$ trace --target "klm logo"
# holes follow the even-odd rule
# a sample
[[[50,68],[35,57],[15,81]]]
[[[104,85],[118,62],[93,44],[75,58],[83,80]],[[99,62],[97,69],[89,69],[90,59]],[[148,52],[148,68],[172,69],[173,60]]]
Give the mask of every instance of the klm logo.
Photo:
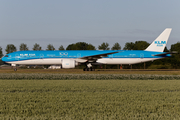
[[[157,46],[162,46],[167,43],[165,42],[167,41],[155,41],[155,44],[157,44]]]

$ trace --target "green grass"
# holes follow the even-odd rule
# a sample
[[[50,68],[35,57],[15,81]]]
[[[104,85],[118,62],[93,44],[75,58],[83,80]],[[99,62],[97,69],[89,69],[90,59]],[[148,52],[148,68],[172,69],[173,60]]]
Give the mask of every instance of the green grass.
[[[180,70],[178,69],[163,69],[161,70],[157,69],[153,70],[155,69],[121,69],[123,70],[119,69],[97,69],[94,71],[84,71],[81,69],[59,69],[55,70],[47,69],[18,69],[16,72],[12,69],[0,69],[0,73],[24,73],[22,74],[27,73],[25,74],[33,73],[50,74],[80,74],[144,74],[161,75],[180,75]]]
[[[40,73],[21,73],[0,73],[0,80],[180,80],[180,75],[161,75],[143,74],[56,74],[48,73],[50,74]]]
[[[110,119],[162,119],[171,119],[178,120],[180,116],[180,81],[176,80],[111,80],[0,80],[0,119],[61,119],[74,120],[103,119],[107,120]]]

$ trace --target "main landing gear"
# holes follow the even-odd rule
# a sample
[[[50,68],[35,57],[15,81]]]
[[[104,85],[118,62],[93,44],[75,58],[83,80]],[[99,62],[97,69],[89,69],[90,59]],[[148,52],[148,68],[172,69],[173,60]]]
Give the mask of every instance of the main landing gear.
[[[86,64],[86,68],[83,69],[83,71],[95,71],[94,67],[93,69],[91,63],[87,63],[89,64]]]

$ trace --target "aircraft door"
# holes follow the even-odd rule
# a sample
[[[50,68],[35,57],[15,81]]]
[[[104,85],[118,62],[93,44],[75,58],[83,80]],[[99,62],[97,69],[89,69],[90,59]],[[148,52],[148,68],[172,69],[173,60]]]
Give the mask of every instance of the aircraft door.
[[[18,60],[19,60],[19,54],[15,54],[15,59]]]
[[[141,60],[142,59],[144,58],[144,54],[142,52],[140,55]]]
[[[40,54],[40,59],[43,59],[44,55],[45,54]]]
[[[77,56],[77,58],[80,58],[81,57],[81,53],[78,53]]]
[[[44,62],[43,57],[44,59],[44,54],[40,54],[40,57],[39,64],[43,64]]]

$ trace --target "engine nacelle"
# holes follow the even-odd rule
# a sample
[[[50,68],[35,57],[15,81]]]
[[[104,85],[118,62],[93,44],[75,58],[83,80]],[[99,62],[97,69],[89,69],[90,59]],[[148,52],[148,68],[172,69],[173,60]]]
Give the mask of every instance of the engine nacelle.
[[[71,59],[63,59],[62,62],[62,68],[75,68],[76,62],[75,60]]]

